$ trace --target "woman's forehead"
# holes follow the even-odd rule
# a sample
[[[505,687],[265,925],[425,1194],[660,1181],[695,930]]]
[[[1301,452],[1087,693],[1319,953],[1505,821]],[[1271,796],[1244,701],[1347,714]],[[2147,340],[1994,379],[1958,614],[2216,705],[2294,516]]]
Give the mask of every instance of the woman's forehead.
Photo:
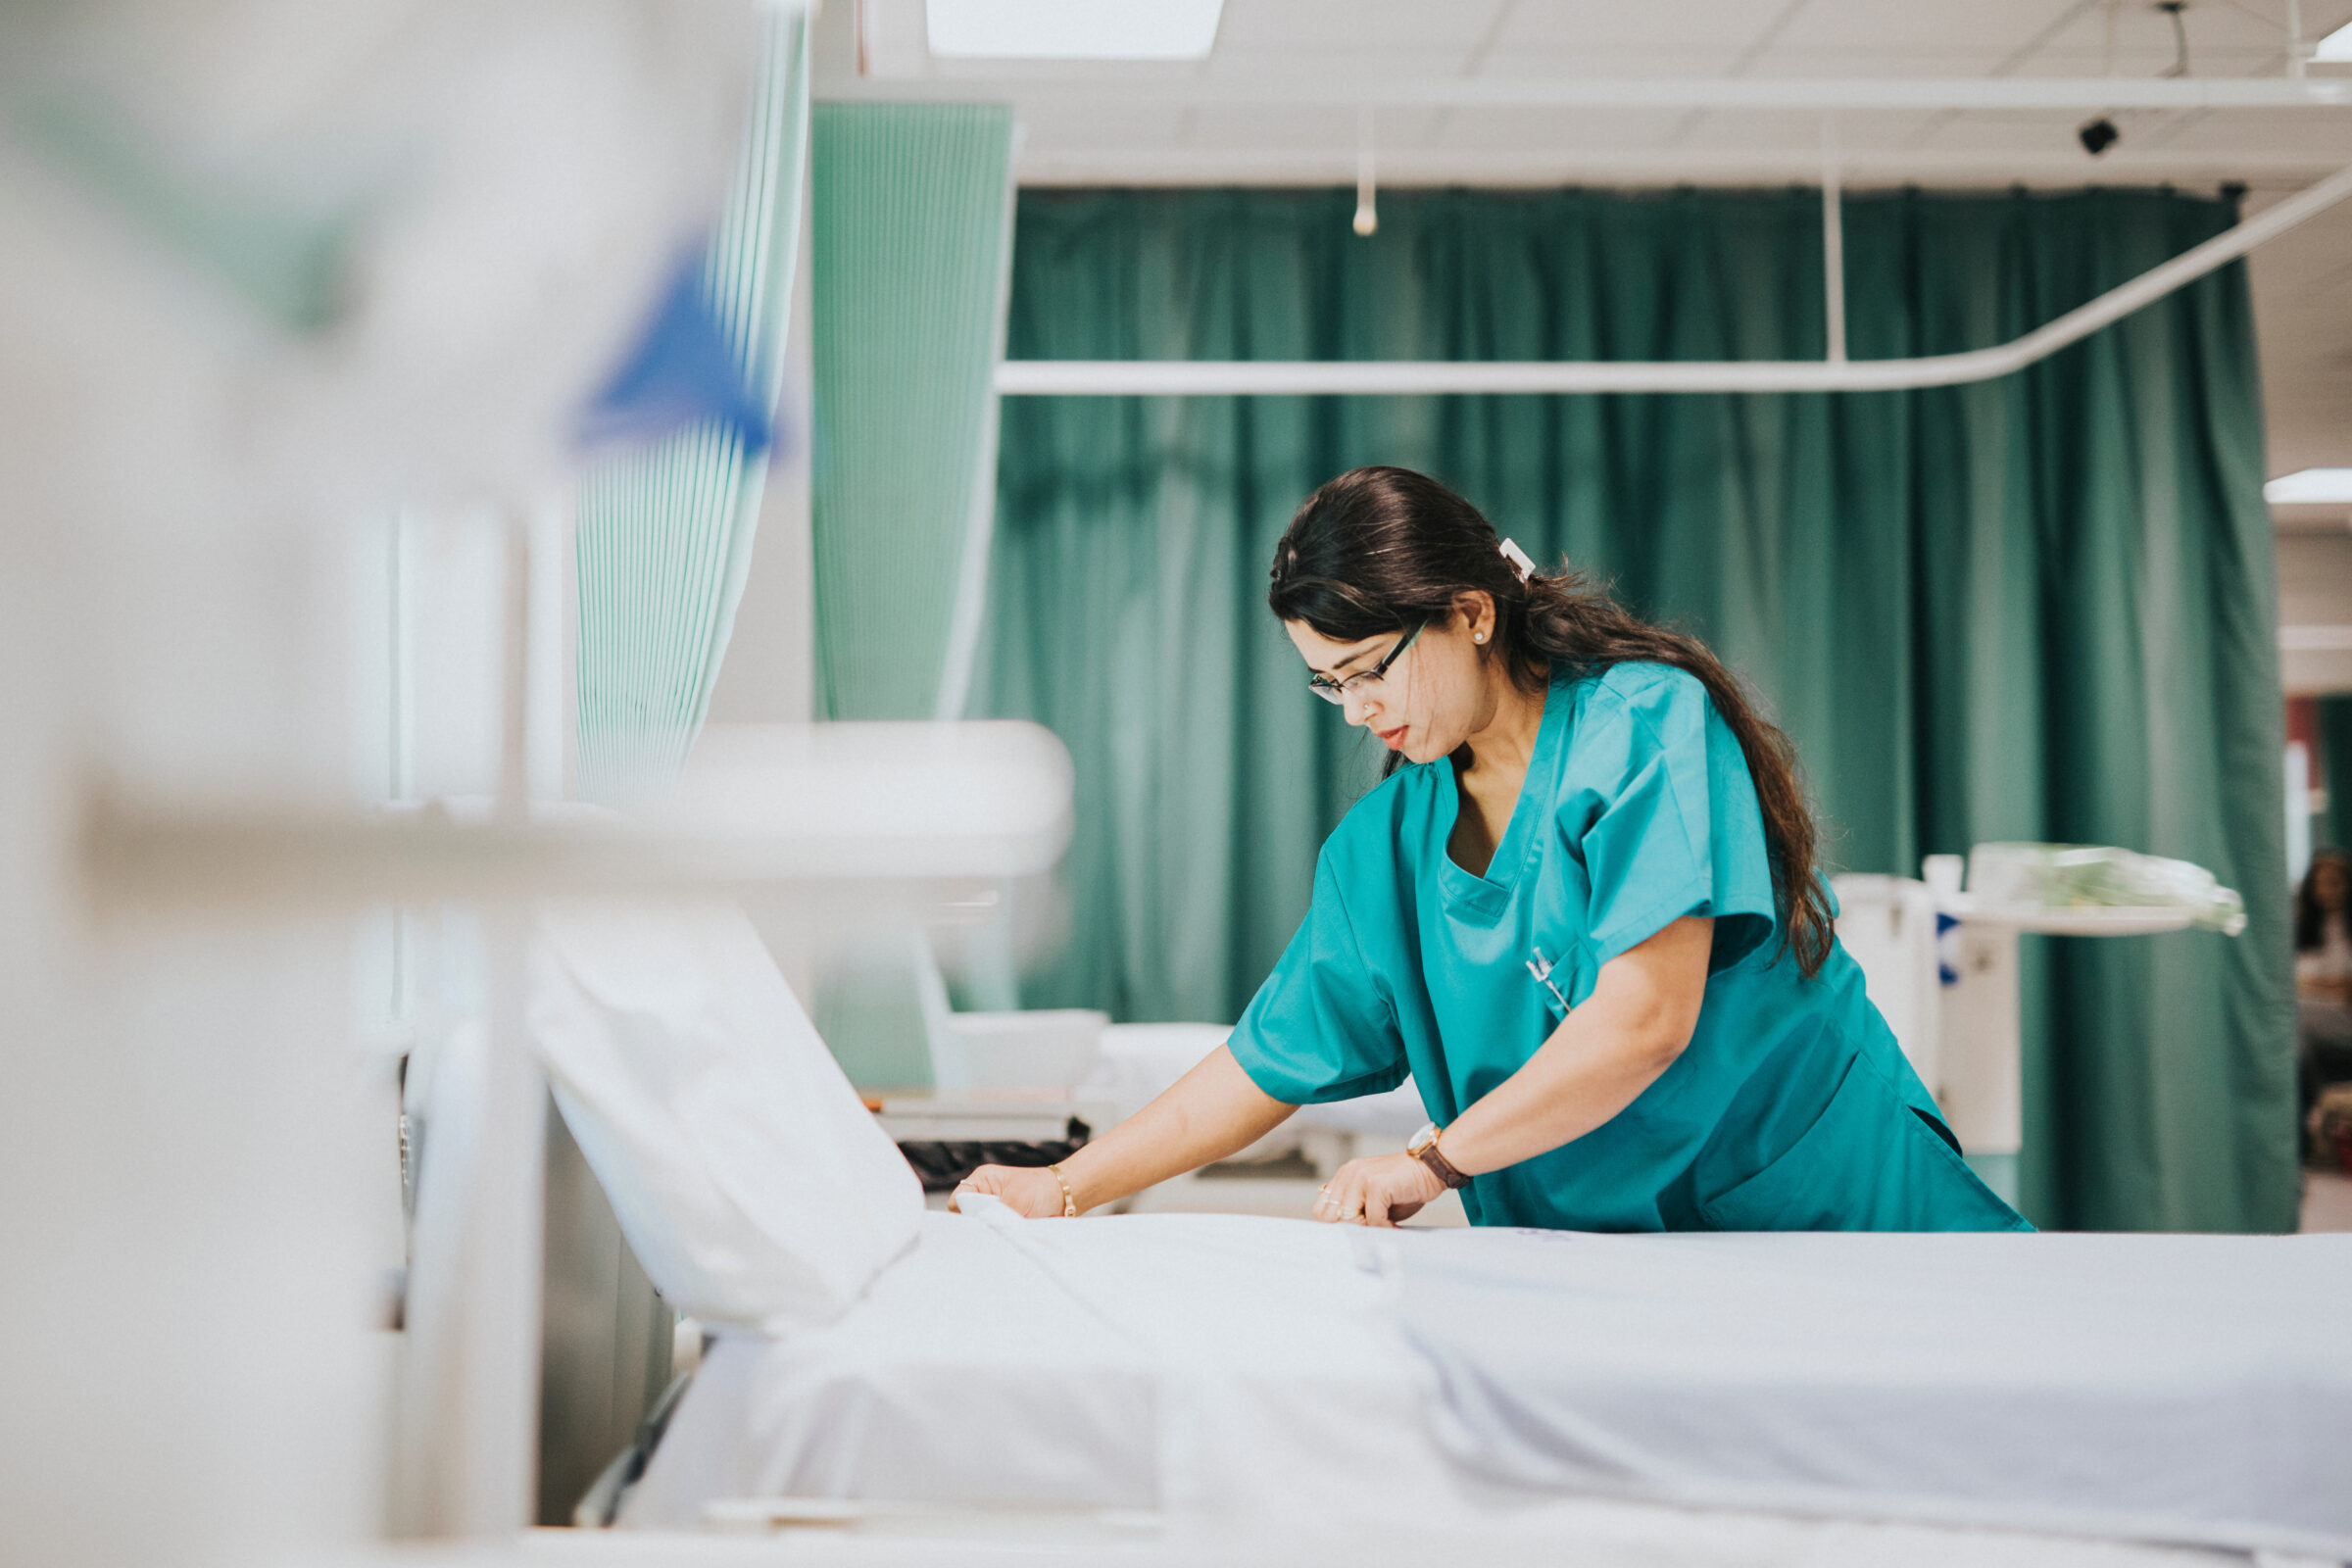
[[[1310,666],[1326,671],[1366,655],[1378,653],[1393,634],[1384,633],[1361,639],[1344,642],[1327,638],[1303,621],[1285,621],[1285,628]]]

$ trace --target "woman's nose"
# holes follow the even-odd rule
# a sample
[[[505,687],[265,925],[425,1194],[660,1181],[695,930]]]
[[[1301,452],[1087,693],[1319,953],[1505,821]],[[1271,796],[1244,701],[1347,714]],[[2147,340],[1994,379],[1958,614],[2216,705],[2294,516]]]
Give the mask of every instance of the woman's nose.
[[[1367,726],[1379,710],[1378,701],[1362,697],[1352,692],[1344,692],[1344,711],[1347,723],[1356,726]]]

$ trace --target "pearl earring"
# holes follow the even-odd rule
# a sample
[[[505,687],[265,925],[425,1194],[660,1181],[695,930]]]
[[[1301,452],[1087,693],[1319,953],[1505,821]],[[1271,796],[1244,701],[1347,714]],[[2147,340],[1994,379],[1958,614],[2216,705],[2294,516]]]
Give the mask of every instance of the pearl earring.
[[[1487,639],[1487,634],[1483,631],[1474,634],[1474,641],[1478,643],[1483,644]]]

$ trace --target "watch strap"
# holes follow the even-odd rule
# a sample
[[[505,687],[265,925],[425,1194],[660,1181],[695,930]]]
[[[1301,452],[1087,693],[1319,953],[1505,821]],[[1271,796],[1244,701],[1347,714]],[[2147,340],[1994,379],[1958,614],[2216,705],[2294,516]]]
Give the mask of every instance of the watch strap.
[[[1463,1188],[1471,1179],[1452,1165],[1440,1151],[1437,1139],[1432,1138],[1409,1151],[1449,1190]]]

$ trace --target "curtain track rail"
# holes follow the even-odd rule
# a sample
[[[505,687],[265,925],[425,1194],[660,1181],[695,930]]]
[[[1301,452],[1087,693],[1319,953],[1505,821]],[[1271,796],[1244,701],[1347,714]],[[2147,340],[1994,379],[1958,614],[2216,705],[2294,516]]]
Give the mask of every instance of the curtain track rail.
[[[996,371],[995,388],[1007,396],[1247,396],[1281,395],[1379,396],[1643,393],[1747,393],[1893,391],[1980,382],[2021,370],[2198,279],[2352,195],[2352,167],[2347,167],[2139,275],[2007,343],[1950,354],[1885,360],[1663,362],[1655,361],[1006,361]]]

